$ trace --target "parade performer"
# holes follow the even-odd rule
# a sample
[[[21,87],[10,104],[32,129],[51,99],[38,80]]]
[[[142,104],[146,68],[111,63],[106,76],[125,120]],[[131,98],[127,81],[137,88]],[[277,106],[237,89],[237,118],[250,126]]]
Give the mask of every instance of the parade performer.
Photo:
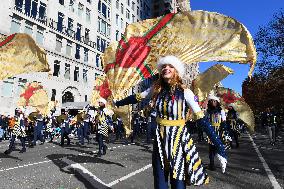
[[[113,125],[112,127],[111,122],[112,124],[110,116],[107,115],[105,106],[107,102],[104,98],[100,98],[98,101],[99,105],[99,107],[97,110],[97,114],[95,118],[96,122],[96,130],[97,132],[96,137],[99,145],[99,149],[98,156],[105,155],[106,153],[107,147],[104,143],[103,141],[107,136],[108,138],[108,132],[109,128],[113,130]],[[103,154],[102,152],[103,149]]]
[[[239,126],[237,122],[238,122],[238,115],[235,109],[234,110],[234,106],[233,104],[229,104],[228,106],[228,110],[226,118],[227,125],[229,126],[231,134],[231,137],[234,138],[236,144],[236,148],[240,147],[239,146],[239,141],[238,139],[240,135],[240,130]],[[232,141],[231,143],[231,147],[233,147]]]
[[[204,115],[194,97],[194,95],[190,89],[185,88],[182,82],[182,78],[184,74],[184,65],[176,56],[166,56],[159,59],[157,66],[159,73],[159,78],[152,87],[141,93],[132,95],[114,103],[117,107],[129,104],[133,104],[138,102],[145,98],[152,98],[157,115],[157,124],[156,135],[153,150],[153,162],[154,184],[156,189],[164,189],[168,188],[168,177],[170,174],[170,181],[172,188],[176,188],[181,189],[186,188],[186,183],[194,185],[200,185],[208,182],[209,180],[195,147],[192,139],[188,130],[185,126],[185,117],[188,107],[192,109],[196,116],[198,125],[202,127],[216,147],[217,149],[217,154],[222,166],[222,172],[225,172],[227,157],[224,146],[221,141],[218,135],[216,135],[212,127],[208,121],[204,119]]]
[[[212,94],[208,96],[208,105],[205,117],[211,124],[212,128],[225,144],[229,145],[229,141],[227,144],[228,139],[230,141],[229,134],[226,124],[226,118],[225,111],[221,108],[220,99],[214,95]],[[216,169],[215,166],[214,162],[215,156],[217,153],[217,148],[214,144],[210,139],[208,140],[209,146],[209,161],[210,159],[209,169],[213,171]]]
[[[276,115],[275,113],[271,111],[271,108],[267,108],[265,113],[263,115],[263,124],[267,130],[269,136],[270,142],[271,145],[274,146],[276,141],[276,128],[277,124],[276,119]]]
[[[68,135],[69,135],[70,128],[69,125],[69,121],[70,121],[68,117],[68,114],[67,114],[65,119],[62,118],[60,128],[61,126],[61,141],[60,146],[64,146],[64,139],[67,139],[67,145],[70,145],[70,139]]]
[[[24,116],[21,112],[20,115],[15,115],[15,120],[12,132],[12,135],[10,141],[9,148],[3,153],[8,154],[10,154],[15,148],[15,142],[16,138],[19,138],[21,142],[22,148],[20,151],[20,153],[22,153],[26,152],[25,139],[26,135],[25,130],[24,120]]]
[[[45,141],[43,133],[42,134],[44,127],[44,123],[43,116],[39,113],[36,118],[34,130],[34,135],[33,146],[36,146],[36,141],[39,140],[41,141],[41,144],[44,144]]]

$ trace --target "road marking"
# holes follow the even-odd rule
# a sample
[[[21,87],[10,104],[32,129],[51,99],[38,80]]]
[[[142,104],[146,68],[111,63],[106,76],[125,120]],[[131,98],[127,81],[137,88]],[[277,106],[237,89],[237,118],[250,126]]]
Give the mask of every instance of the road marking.
[[[281,187],[277,181],[275,177],[269,167],[265,160],[261,154],[258,148],[255,143],[250,134],[248,134],[249,137],[251,142],[252,142],[254,148],[257,153],[258,156],[262,163],[269,178],[270,182],[271,182],[274,189],[281,189]]]
[[[106,186],[110,187],[129,178],[135,175],[148,169],[153,166],[151,165],[153,164],[149,164],[144,167],[133,172],[128,174],[129,175],[125,175],[125,176],[118,179],[106,185]]]
[[[19,166],[9,168],[5,169],[1,169],[0,172],[7,171],[20,168],[26,167],[34,165],[38,165],[39,164],[51,162],[53,160],[48,160],[46,161],[38,162],[34,163],[26,164]]]
[[[84,167],[78,163],[75,164],[72,164],[70,165],[72,168],[77,170],[81,175],[82,176],[88,181],[91,183],[93,183],[91,179],[93,179],[98,182],[106,186],[108,185],[106,184],[101,180],[97,177]]]

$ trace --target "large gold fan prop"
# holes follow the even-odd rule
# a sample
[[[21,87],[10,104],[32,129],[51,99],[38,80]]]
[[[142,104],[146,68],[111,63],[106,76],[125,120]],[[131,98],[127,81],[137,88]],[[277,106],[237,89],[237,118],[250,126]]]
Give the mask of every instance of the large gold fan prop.
[[[33,83],[27,83],[23,91],[20,96],[18,103],[18,106],[21,107],[27,108],[28,107],[32,107],[39,111],[41,114],[46,115],[48,114],[48,108],[49,100],[47,92],[43,87],[42,85],[36,82],[31,82]]]
[[[235,91],[231,89],[222,87],[218,87],[215,91],[217,95],[220,99],[221,104],[225,107],[227,108],[229,104],[232,105],[237,112],[239,116],[239,119],[246,123],[250,132],[254,132],[255,124],[255,120],[253,112],[249,106],[244,100],[240,94],[239,94]]]
[[[27,34],[17,33],[18,34],[13,34],[7,37],[0,35],[0,80],[3,80],[9,77],[25,73],[42,72],[46,72],[50,71],[49,65],[47,61],[46,54],[45,50],[39,47],[35,42],[32,37]]]

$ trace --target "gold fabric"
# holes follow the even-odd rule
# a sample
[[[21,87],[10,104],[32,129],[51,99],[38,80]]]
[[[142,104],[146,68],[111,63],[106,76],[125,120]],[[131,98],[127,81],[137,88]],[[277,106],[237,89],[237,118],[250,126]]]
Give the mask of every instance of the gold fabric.
[[[164,126],[185,126],[185,119],[175,120],[169,120],[160,118],[156,118],[157,124]]]
[[[233,95],[239,99],[240,100],[236,100],[234,103],[226,101],[223,97],[225,97],[225,99],[228,99],[228,88],[220,87],[216,89],[216,93],[218,97],[220,97],[221,104],[224,106],[228,106],[229,104],[233,104],[234,109],[236,110],[239,116],[239,120],[240,119],[246,123],[250,132],[254,132],[255,125],[255,121],[253,112],[249,106],[244,100],[241,96],[241,95],[234,91],[230,89]],[[231,97],[231,94],[230,95]]]
[[[169,23],[157,34],[148,42],[148,46],[150,46],[151,50],[145,61],[146,64],[153,69],[153,72],[157,72],[156,64],[159,57],[167,55],[173,55],[178,57],[183,62],[187,64],[212,61],[225,62],[236,62],[244,64],[250,63],[251,67],[249,75],[252,73],[256,59],[256,50],[251,35],[243,25],[231,17],[225,16],[218,13],[203,11],[194,11],[177,13]],[[117,66],[107,73],[107,77],[110,82],[110,87],[113,92],[114,98],[119,98],[125,89],[129,89],[143,79],[139,74],[135,68],[122,68]],[[131,24],[126,28],[124,37],[128,40],[132,37],[137,36],[141,37],[151,29],[158,22],[160,18],[153,19],[150,19]],[[109,64],[114,63],[115,59],[117,43],[113,43],[106,50],[102,58],[105,67]]]
[[[29,98],[28,102],[26,101],[28,100],[23,97],[20,97],[18,101],[18,106],[20,107],[24,107],[28,106],[33,107],[41,113],[41,114],[46,115],[48,114],[49,110],[49,100],[48,95],[46,90],[42,88],[42,89],[35,90],[31,97]],[[40,86],[41,85],[36,82],[32,82],[34,83],[31,83],[31,86],[36,88]],[[28,87],[27,87],[29,83],[28,82],[22,93],[20,94],[24,94],[28,89]]]
[[[210,91],[212,91],[215,85],[225,78],[230,74],[233,74],[233,70],[225,66],[220,64],[216,64],[204,72],[198,75],[196,79],[193,82],[192,86],[194,94],[198,96],[199,101],[201,102],[207,99],[208,95],[209,95]]]
[[[20,34],[20,33],[15,35],[15,37],[11,41],[4,45],[0,47],[0,80],[3,80],[9,77],[15,76],[15,75],[19,74],[37,72],[46,72],[50,71],[49,65],[46,56],[46,52],[36,44],[34,40],[29,35],[25,34]],[[0,41],[2,41],[7,37],[1,36]]]

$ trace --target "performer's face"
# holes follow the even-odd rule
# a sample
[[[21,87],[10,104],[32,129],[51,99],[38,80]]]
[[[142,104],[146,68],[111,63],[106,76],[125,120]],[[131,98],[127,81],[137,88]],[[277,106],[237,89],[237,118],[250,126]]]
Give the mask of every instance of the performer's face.
[[[215,107],[217,106],[217,102],[219,101],[215,100],[211,99],[210,101],[209,99],[209,104],[210,102],[212,106]]]
[[[176,71],[174,67],[170,64],[167,64],[163,65],[161,72],[161,75],[163,79],[171,79],[173,78]]]
[[[99,106],[102,107],[105,105],[103,102],[99,102]]]

